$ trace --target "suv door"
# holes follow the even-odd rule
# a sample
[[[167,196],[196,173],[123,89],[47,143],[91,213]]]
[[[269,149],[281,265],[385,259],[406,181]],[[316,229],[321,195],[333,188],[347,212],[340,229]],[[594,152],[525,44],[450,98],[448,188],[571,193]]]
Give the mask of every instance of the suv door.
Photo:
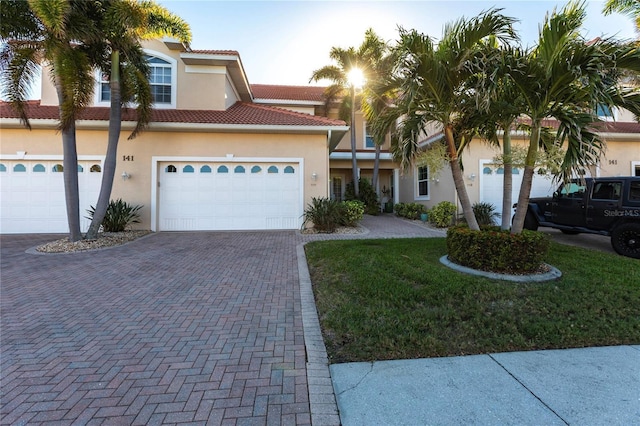
[[[594,181],[591,191],[591,197],[587,207],[587,224],[590,228],[600,230],[608,230],[617,219],[617,215],[621,208],[623,181]]]
[[[552,216],[551,221],[558,224],[568,225],[582,227],[586,226],[586,207],[587,187],[578,182],[571,182],[565,185],[562,185],[554,195],[551,204],[551,208]]]

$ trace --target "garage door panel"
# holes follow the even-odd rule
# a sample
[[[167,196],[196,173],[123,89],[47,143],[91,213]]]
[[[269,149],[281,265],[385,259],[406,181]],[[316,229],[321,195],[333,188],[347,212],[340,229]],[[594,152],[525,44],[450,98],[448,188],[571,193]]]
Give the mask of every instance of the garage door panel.
[[[54,166],[61,164],[61,160],[52,161],[36,160],[0,160],[5,167],[4,172],[0,172],[0,187],[1,193],[0,206],[0,233],[64,233],[68,232],[64,185],[62,172],[54,172]],[[87,231],[90,221],[85,217],[90,206],[96,203],[101,183],[102,173],[98,172],[90,172],[92,165],[101,163],[97,160],[91,161],[79,161],[78,183],[79,187],[81,231]],[[24,172],[13,172],[17,169],[24,169]]]
[[[190,226],[203,230],[297,229],[299,225],[298,218],[301,214],[299,203],[301,190],[297,174],[297,165],[285,163],[253,163],[171,162],[176,167],[177,173],[164,173],[168,163],[159,163],[160,190],[159,195],[159,229],[167,230],[194,229],[185,227]],[[195,172],[187,179],[181,179],[182,171],[186,165],[192,166]],[[197,224],[193,225],[179,222],[180,217],[197,217]],[[171,178],[177,185],[165,185],[165,179]],[[284,171],[288,165],[295,172],[284,175]],[[212,171],[209,173],[200,172],[208,168]],[[181,193],[181,198],[176,197],[175,192]],[[190,189],[186,190],[186,184]]]
[[[481,201],[492,204],[499,213],[502,211],[502,204],[504,175],[499,167],[492,165],[485,165],[481,178],[481,186],[482,190],[481,197]],[[534,174],[532,184],[531,197],[543,197],[551,195],[554,189],[553,178],[545,175]],[[519,194],[520,188],[522,181],[522,170],[516,170],[512,177],[512,202],[516,204]],[[512,209],[511,214],[515,214]]]

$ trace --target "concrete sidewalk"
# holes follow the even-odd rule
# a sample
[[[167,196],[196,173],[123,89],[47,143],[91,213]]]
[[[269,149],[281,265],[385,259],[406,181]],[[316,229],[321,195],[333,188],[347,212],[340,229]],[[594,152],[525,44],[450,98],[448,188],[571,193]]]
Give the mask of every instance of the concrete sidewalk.
[[[521,352],[442,358],[338,364],[331,366],[331,374],[343,426],[360,425],[540,425],[640,425],[640,346],[618,346],[577,349]]]

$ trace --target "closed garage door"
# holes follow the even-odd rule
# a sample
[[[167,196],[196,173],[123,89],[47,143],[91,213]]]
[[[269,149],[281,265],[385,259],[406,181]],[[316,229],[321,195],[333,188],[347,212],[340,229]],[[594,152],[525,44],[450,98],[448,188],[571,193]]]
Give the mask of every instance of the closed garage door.
[[[160,162],[158,171],[159,181],[159,203],[158,225],[160,231],[191,230],[253,230],[276,229],[297,229],[301,224],[302,207],[299,163],[224,162],[193,162]]]
[[[61,160],[54,161],[24,160],[0,160],[0,233],[65,233],[69,232],[66,212],[65,195]],[[87,215],[86,210],[97,201],[102,176],[100,161],[79,161],[78,170],[80,198],[80,208],[81,228],[84,233],[91,222],[83,217]]]
[[[504,174],[502,168],[488,164],[483,165],[483,172],[481,176],[481,201],[489,203],[494,205],[497,212],[501,213],[502,205],[503,184]],[[531,192],[531,197],[543,197],[550,196],[557,185],[552,182],[552,177],[542,175],[534,174]],[[514,169],[513,175],[512,196],[512,202],[516,204],[522,181],[522,169]]]

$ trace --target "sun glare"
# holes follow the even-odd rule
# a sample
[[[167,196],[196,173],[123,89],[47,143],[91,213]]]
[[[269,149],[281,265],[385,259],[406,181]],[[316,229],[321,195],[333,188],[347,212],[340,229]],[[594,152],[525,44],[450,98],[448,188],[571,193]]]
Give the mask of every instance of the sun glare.
[[[363,73],[359,68],[352,68],[348,73],[348,79],[350,84],[357,88],[362,87],[365,81]]]

